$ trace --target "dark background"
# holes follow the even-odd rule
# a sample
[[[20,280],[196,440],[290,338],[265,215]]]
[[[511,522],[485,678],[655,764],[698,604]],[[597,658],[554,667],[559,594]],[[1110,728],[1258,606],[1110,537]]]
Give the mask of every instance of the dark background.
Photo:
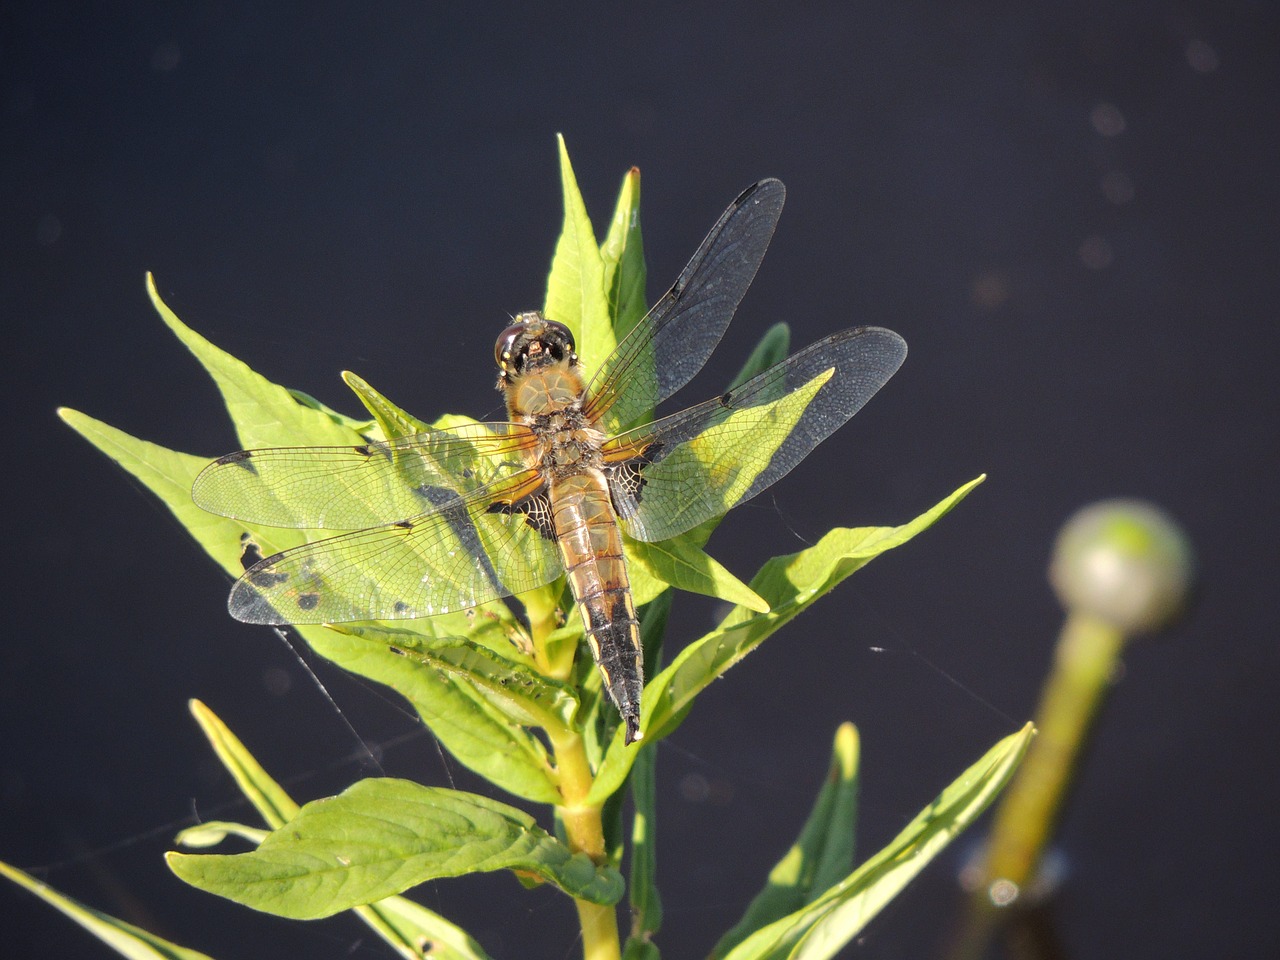
[[[791,197],[771,252],[725,344],[690,400],[715,392],[770,322],[791,322],[796,346],[856,322],[892,326],[912,344],[906,366],[867,410],[761,500],[735,511],[710,546],[740,576],[838,525],[904,522],[980,471],[991,479],[930,533],[873,565],[718,683],[660,752],[660,877],[669,913],[660,941],[670,957],[699,956],[732,921],[806,814],[838,722],[852,718],[864,736],[862,853],[875,851],[965,766],[1030,715],[1061,614],[1042,576],[1055,529],[1080,504],[1117,494],[1151,497],[1187,525],[1202,566],[1200,604],[1178,630],[1131,648],[1061,832],[1073,872],[1056,913],[1069,957],[1273,956],[1277,938],[1277,676],[1275,525],[1280,19],[1269,2],[1177,3],[1084,3],[732,4],[493,5],[471,15],[462,4],[8,3],[0,15],[3,85],[2,292],[6,334],[8,626],[0,640],[0,855],[95,905],[222,958],[389,956],[353,919],[301,926],[260,916],[184,888],[159,860],[173,832],[194,817],[248,817],[185,713],[187,697],[207,700],[302,800],[375,772],[343,718],[380,751],[386,772],[470,788],[475,782],[381,694],[319,665],[341,716],[272,634],[227,619],[224,580],[150,497],[54,418],[63,403],[154,441],[215,457],[236,445],[213,388],[146,303],[144,270],[183,319],[272,378],[354,412],[337,372],[353,368],[417,415],[496,413],[490,348],[509,313],[538,306],[561,214],[554,133],[565,133],[587,201],[602,230],[624,170],[641,166],[651,297],[668,284],[726,203],[758,177],[782,177]],[[563,899],[501,876],[428,885],[418,896],[476,933],[495,957],[574,957],[574,916]],[[873,923],[848,956],[928,957],[951,916],[954,857],[946,857]],[[27,894],[0,886],[6,956],[109,956],[108,951]],[[682,597],[670,633],[678,647],[710,623],[710,606]]]

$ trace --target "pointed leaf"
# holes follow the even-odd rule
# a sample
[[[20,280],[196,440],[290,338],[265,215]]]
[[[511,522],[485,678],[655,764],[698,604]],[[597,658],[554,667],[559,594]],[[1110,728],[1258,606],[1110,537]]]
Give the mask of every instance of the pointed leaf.
[[[790,355],[790,335],[789,326],[785,323],[777,323],[770,327],[758,343],[739,372],[730,382],[726,388],[726,392],[732,390],[773,366],[783,361]]]
[[[900,527],[835,528],[808,550],[770,560],[751,582],[751,588],[770,604],[770,613],[758,614],[742,606],[734,607],[716,629],[685,647],[672,663],[647,684],[640,726],[646,741],[664,737],[678,726],[699,693],[776,631],[878,555],[904,543],[934,524],[985,478],[981,476],[958,489],[932,509]],[[589,795],[589,802],[606,798],[622,784],[636,752],[619,749],[620,736],[608,751]]]
[[[235,781],[237,786],[258,812],[270,828],[275,829],[281,826],[297,813],[299,808],[282,787],[271,778],[242,743],[210,708],[198,699],[191,699],[188,704],[189,709],[223,766]],[[210,824],[205,823],[201,827],[208,828]]]
[[[601,248],[601,253],[604,269],[604,285],[607,295],[616,340],[620,342],[647,312],[645,291],[646,273],[640,222],[640,170],[634,166],[624,178],[611,224]]]
[[[224,842],[230,837],[239,837],[257,846],[271,831],[229,821],[205,821],[195,826],[183,829],[174,838],[175,844],[192,849],[202,849],[214,847]]]
[[[634,807],[631,855],[631,878],[629,889],[632,922],[628,945],[629,950],[631,941],[648,942],[660,929],[663,918],[662,905],[656,881],[656,750],[651,746],[641,747],[631,773],[630,784]]]
[[[292,392],[267,380],[241,361],[217,347],[182,323],[158,295],[152,275],[147,275],[147,289],[155,308],[163,320],[209,373],[222,395],[244,449],[260,447],[360,443],[360,434],[338,423],[326,412],[300,402]]]
[[[392,896],[371,904],[353,908],[356,915],[407,960],[420,960],[425,955],[424,944],[431,944],[431,956],[449,960],[487,960],[484,951],[465,931],[424,907],[400,896]],[[197,700],[191,700],[190,708],[223,765],[232,775],[241,790],[272,828],[279,828],[301,809],[265,771],[239,740],[207,706]],[[268,832],[231,824],[222,824],[221,829],[260,844]],[[208,832],[214,824],[207,823],[181,832],[178,837],[179,844],[190,845],[192,835],[204,840],[197,831]]]
[[[207,955],[191,949],[182,947],[130,924],[89,907],[79,901],[62,894],[16,867],[0,861],[0,874],[38,897],[84,928],[123,957],[133,960],[209,960]]]
[[[626,543],[632,572],[639,568],[659,581],[685,591],[721,599],[759,613],[766,613],[769,609],[768,603],[693,542],[686,537],[677,537],[653,543],[631,540]],[[647,597],[640,602],[647,602]]]
[[[373,417],[381,429],[384,440],[392,440],[417,434],[430,429],[427,424],[409,414],[389,400],[360,377],[349,371],[343,371],[342,378]]]
[[[416,705],[442,742],[462,763],[516,795],[540,802],[553,802],[558,795],[548,788],[540,750],[511,742],[509,726],[481,713],[476,704],[456,688],[436,682],[389,650],[341,638],[325,628],[307,626],[296,629],[317,653],[356,673],[398,688]],[[248,531],[261,554],[271,554],[307,541],[302,531],[264,527],[256,528],[202,511],[191,501],[191,485],[210,458],[185,455],[141,440],[77,412],[65,409],[58,411],[65,421],[152,490],[215,560],[234,577],[241,573],[242,534]],[[215,378],[245,446],[322,444],[361,442],[360,435],[341,426],[326,412],[299,403],[290,391],[270,382],[191,331],[159,299],[149,278],[149,291],[161,316]],[[415,622],[412,629],[428,637],[440,632],[469,633],[474,624],[485,626],[484,614],[456,614]]]
[[[603,904],[614,904],[623,893],[623,881],[614,869],[598,868],[583,854],[575,854],[536,825],[530,816],[511,806],[473,794],[424,786],[409,781],[379,778],[360,781],[338,796],[306,804],[295,817],[252,852],[233,855],[167,854],[171,869],[187,883],[259,910],[297,919],[315,919],[398,893],[431,879],[507,868],[554,884],[573,897]]]
[[[742,918],[717,944],[710,956],[714,958],[722,957],[752,933],[813,901],[852,869],[857,796],[858,738],[853,724],[847,723],[838,728],[829,771],[813,808],[798,839],[771,871],[765,888],[755,897]]]
[[[299,628],[309,645],[326,659],[357,674],[391,687],[407,699],[452,755],[468,767],[514,795],[539,803],[556,803],[562,798],[548,778],[546,750],[538,739],[512,724],[491,705],[483,701],[467,683],[397,653],[384,643],[373,642],[354,633],[350,623],[341,627]],[[430,637],[423,637],[421,643],[431,643]]]
[[[980,815],[1011,777],[1035,733],[1029,723],[1022,730],[1000,741],[927,806],[891,843],[815,901],[753,934],[728,953],[725,960],[823,960],[832,956],[859,934],[870,920],[956,836]]]
[[[565,210],[564,222],[551,267],[543,315],[569,326],[575,337],[577,351],[585,366],[588,377],[616,345],[605,288],[604,267],[585,205],[579,191],[563,137],[558,137]]]
[[[511,723],[524,726],[569,726],[577,712],[578,704],[573,690],[567,685],[542,676],[533,670],[496,656],[486,648],[465,638],[425,639],[408,631],[373,625],[344,624],[331,626],[335,631],[386,645],[393,651],[465,683],[486,702],[491,704]]]

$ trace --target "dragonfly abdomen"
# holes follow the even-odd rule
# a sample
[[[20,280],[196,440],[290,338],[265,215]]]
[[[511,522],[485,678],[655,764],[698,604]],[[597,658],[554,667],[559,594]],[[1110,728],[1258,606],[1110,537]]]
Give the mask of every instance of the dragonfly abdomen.
[[[640,633],[623,554],[622,541],[605,478],[599,470],[591,469],[556,480],[551,486],[554,525],[572,591],[582,617],[587,640],[610,697],[624,720],[627,744],[640,738],[639,722],[643,664]]]

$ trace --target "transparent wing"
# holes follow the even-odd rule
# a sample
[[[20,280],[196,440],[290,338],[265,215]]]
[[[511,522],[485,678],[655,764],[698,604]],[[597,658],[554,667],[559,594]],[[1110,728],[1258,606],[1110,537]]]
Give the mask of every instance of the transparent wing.
[[[724,212],[673,285],[604,362],[588,389],[587,415],[612,433],[633,423],[689,381],[700,370],[720,340],[756,272],[772,236],[785,199],[785,188],[779,180],[767,179],[750,187]]]
[[[907,355],[905,341],[891,330],[864,326],[832,335],[799,352],[724,395],[611,439],[603,448],[607,460],[638,471],[638,478],[623,484],[619,511],[624,531],[638,540],[659,541],[679,534],[760,493],[796,466],[813,448],[856,413],[895,373]]]
[[[534,443],[533,435],[523,426],[509,423],[477,423],[446,430],[434,430],[392,441],[349,446],[280,448],[236,452],[213,462],[196,477],[191,494],[195,503],[207,511],[254,524],[305,529],[355,530],[418,516],[433,506],[427,496],[443,489],[463,498],[487,485],[511,477],[527,467],[522,452]]]
[[[311,623],[432,616],[471,607],[503,596],[528,591],[549,582],[562,572],[562,562],[555,542],[542,536],[522,512],[489,512],[492,503],[518,499],[526,490],[518,485],[500,483],[476,491],[464,498],[444,488],[433,488],[422,496],[435,502],[431,511],[396,523],[353,532],[304,545],[266,558],[250,568],[234,585],[227,605],[234,618],[251,623]]]
[[[250,568],[233,587],[228,608],[237,619],[257,623],[308,623],[429,616],[468,608],[499,597],[530,590],[557,577],[562,569],[558,548],[527,521],[525,513],[500,510],[536,490],[540,479],[524,460],[533,436],[520,425],[496,423],[433,431],[393,441],[341,447],[280,448],[238,452],[215,461],[196,478],[192,499],[204,509],[256,525],[355,531],[269,556]]]

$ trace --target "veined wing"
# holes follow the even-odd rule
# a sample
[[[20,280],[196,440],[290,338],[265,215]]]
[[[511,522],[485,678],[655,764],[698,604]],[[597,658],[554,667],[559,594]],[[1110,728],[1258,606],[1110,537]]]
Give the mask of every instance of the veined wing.
[[[557,577],[563,568],[555,542],[542,536],[520,512],[504,512],[499,508],[532,493],[541,481],[521,454],[535,440],[524,426],[496,422],[432,431],[392,441],[348,446],[263,449],[232,454],[215,461],[196,478],[192,498],[201,508],[252,524],[298,528],[355,530],[267,557],[249,569],[233,587],[228,607],[235,618],[252,623],[310,623],[429,616],[468,608],[502,596],[528,591]]]
[[[204,510],[250,523],[288,528],[357,530],[428,513],[444,490],[461,498],[526,468],[520,452],[535,441],[524,426],[507,423],[477,423],[446,430],[434,430],[392,441],[348,446],[277,448],[235,452],[212,463],[199,474],[192,488],[193,501]]]
[[[590,383],[586,415],[603,424],[610,434],[633,423],[689,381],[700,370],[720,340],[756,272],[773,233],[785,199],[785,188],[779,180],[767,179],[750,187],[724,212],[673,285],[606,360]]]
[[[267,557],[247,570],[233,587],[227,606],[234,617],[245,622],[274,624],[335,622],[431,616],[469,608],[499,597],[531,590],[554,579],[564,570],[556,541],[542,535],[522,512],[490,508],[512,503],[533,492],[540,478],[531,470],[511,480],[500,480],[462,495],[443,486],[422,489],[420,505],[431,509],[400,521],[324,539]]]
[[[906,357],[906,342],[892,330],[864,326],[832,335],[791,356],[726,394],[613,438],[604,445],[606,460],[620,465],[623,476],[614,488],[624,531],[637,540],[660,541],[681,533],[760,493],[796,466],[819,443],[850,418],[891,378]]]

